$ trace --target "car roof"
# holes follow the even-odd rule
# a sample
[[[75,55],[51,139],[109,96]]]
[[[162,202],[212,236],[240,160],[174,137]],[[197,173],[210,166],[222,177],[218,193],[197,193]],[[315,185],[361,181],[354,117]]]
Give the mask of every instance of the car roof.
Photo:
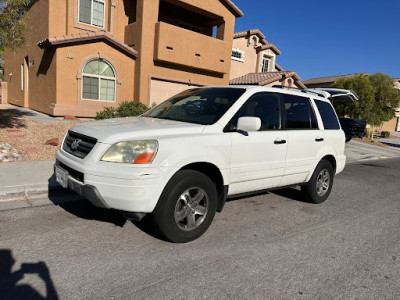
[[[300,89],[295,88],[293,89],[286,89],[279,87],[270,87],[254,85],[227,85],[223,86],[209,86],[199,87],[202,88],[227,88],[240,89],[244,89],[247,91],[253,92],[253,93],[266,91],[267,92],[276,92],[286,94],[296,95],[304,97],[309,97],[323,101],[330,102],[329,100],[323,92],[313,91],[314,90]]]

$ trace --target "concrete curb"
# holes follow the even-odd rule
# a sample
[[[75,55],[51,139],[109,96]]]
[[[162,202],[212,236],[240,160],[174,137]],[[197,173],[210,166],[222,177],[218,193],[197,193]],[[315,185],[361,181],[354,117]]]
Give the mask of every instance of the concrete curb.
[[[47,184],[38,184],[36,185],[27,185],[10,187],[0,188],[0,211],[4,210],[8,210],[21,208],[34,207],[53,204],[57,205],[66,202],[80,200],[84,198],[68,190],[64,189],[59,185],[50,186]]]
[[[49,187],[49,184],[30,184],[28,185],[24,185],[12,186],[0,188],[0,202],[3,202],[17,200],[22,200],[31,198],[44,197],[48,195],[50,191],[60,189],[63,187],[54,185]]]

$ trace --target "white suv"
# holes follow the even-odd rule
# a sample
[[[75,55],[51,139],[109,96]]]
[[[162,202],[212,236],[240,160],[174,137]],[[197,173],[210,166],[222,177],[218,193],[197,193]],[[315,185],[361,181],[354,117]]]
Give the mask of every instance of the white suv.
[[[195,239],[203,234],[212,222],[216,211],[221,212],[228,196],[286,186],[300,185],[311,202],[318,203],[325,201],[331,191],[334,175],[344,170],[346,158],[344,154],[345,137],[330,101],[334,98],[356,100],[356,96],[348,91],[331,90],[330,93],[314,90],[301,90],[297,91],[274,88],[251,86],[195,88],[182,92],[138,117],[104,120],[76,126],[70,129],[56,155],[55,173],[59,183],[83,196],[96,206],[120,211],[129,219],[140,220],[147,214],[151,213],[156,226],[165,238],[174,242],[186,242]]]

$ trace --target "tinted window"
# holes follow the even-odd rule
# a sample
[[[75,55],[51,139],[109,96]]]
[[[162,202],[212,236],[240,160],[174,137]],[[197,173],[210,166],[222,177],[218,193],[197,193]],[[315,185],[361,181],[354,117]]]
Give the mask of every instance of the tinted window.
[[[316,129],[318,129],[318,124],[315,112],[312,106],[311,105],[309,106],[310,114],[311,128]]]
[[[316,120],[312,121],[310,117],[310,109],[311,109],[308,98],[301,97],[292,95],[285,94],[281,96],[283,96],[286,116],[286,129],[302,129],[317,128],[316,124]]]
[[[315,102],[317,106],[323,122],[325,130],[326,129],[340,129],[340,126],[337,119],[336,113],[335,113],[331,104],[327,102],[316,100],[315,101]]]
[[[236,88],[201,88],[197,89],[187,90],[167,100],[144,114],[143,117],[148,117],[173,120],[177,121],[208,125],[212,124],[219,120],[225,113],[245,91],[244,89]]]
[[[240,116],[241,117],[246,116],[251,116],[260,118],[261,122],[261,130],[276,129],[281,129],[281,121],[280,104],[278,94],[266,93],[261,94],[257,94],[251,97],[242,107],[238,112],[231,122],[234,130],[235,127]]]

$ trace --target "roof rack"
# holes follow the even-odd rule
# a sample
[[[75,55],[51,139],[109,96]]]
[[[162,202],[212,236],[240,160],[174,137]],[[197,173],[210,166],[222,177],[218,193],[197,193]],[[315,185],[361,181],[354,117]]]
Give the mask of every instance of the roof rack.
[[[304,93],[312,93],[324,98],[328,98],[327,97],[324,93],[319,92],[315,90],[309,89],[303,89],[295,87],[290,86],[278,85],[274,85],[271,87],[278,88],[283,88],[294,89],[300,91]]]

